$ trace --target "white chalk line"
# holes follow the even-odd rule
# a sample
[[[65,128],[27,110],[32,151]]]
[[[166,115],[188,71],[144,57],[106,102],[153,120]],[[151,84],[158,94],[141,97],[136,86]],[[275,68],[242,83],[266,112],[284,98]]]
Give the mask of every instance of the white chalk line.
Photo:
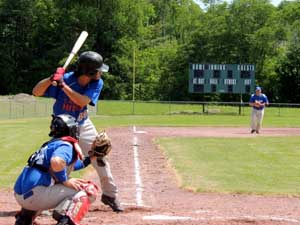
[[[133,140],[133,144],[134,162],[134,169],[135,177],[136,195],[136,205],[139,206],[143,206],[143,199],[142,201],[143,195],[143,186],[141,177],[140,172],[140,167],[138,151],[138,139],[136,135],[134,134],[137,132],[135,126],[133,126],[133,134],[134,132]]]
[[[227,217],[225,216],[221,216],[201,217],[197,217],[181,216],[177,216],[171,215],[173,216],[167,215],[150,215],[146,216],[143,216],[143,220],[147,220],[166,221],[178,221],[182,220],[187,221],[185,220],[196,221],[217,221],[238,220],[244,220],[265,221],[276,221],[285,222],[296,223],[300,223],[300,220],[295,218],[282,217],[278,216],[269,216],[265,215],[251,216],[247,215],[243,216],[235,216],[237,217],[231,216]]]
[[[144,134],[148,132],[146,131],[138,131],[136,130],[136,126],[133,126],[133,133],[136,134]]]

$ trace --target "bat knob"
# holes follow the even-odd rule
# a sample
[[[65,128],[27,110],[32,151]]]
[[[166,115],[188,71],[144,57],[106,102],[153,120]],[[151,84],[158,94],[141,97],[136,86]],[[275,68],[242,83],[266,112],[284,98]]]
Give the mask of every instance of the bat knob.
[[[55,86],[57,86],[58,85],[56,81],[52,81],[52,85]]]

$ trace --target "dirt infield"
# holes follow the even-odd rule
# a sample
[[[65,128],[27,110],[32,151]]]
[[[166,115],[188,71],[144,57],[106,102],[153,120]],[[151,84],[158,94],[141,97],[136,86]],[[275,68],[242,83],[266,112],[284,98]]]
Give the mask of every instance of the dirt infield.
[[[118,214],[114,213],[98,200],[92,206],[86,218],[82,221],[82,225],[114,225],[165,224],[200,225],[204,224],[213,225],[233,225],[258,224],[263,225],[288,224],[300,224],[300,198],[294,197],[285,197],[231,194],[205,193],[196,193],[179,189],[173,172],[161,151],[153,143],[153,138],[166,136],[221,137],[245,137],[254,138],[258,136],[300,136],[300,128],[264,128],[261,134],[250,134],[248,128],[215,128],[203,127],[199,128],[141,127],[125,127],[106,130],[113,141],[113,150],[109,156],[112,171],[119,190],[119,196],[125,211]],[[7,225],[14,224],[14,214],[19,208],[15,201],[11,190],[1,190],[0,197],[0,225]],[[37,222],[42,225],[51,225],[56,223],[50,216],[45,215],[39,217]],[[91,168],[86,178],[98,181],[95,171]]]

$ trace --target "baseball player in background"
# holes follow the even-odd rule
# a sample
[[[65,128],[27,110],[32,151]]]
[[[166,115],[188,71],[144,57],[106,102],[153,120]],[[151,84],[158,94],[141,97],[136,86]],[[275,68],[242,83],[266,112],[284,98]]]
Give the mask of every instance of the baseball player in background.
[[[71,115],[76,118],[79,125],[80,131],[79,144],[85,156],[87,156],[97,135],[97,130],[89,118],[88,114],[87,105],[95,106],[96,105],[103,86],[103,81],[101,78],[102,72],[108,72],[109,66],[103,63],[103,59],[101,55],[93,51],[87,51],[80,54],[77,64],[77,68],[73,71],[65,73],[65,71],[62,67],[57,68],[56,73],[49,77],[44,79],[37,83],[33,90],[33,95],[38,96],[45,96],[54,98],[56,100],[53,107],[53,112],[56,116],[63,113]],[[115,212],[119,212],[123,211],[117,198],[117,188],[114,181],[109,164],[106,157],[103,156],[102,163],[93,161],[92,164],[96,170],[99,177],[102,190],[102,195],[101,200],[105,205],[109,205]],[[57,85],[52,85],[55,81]]]
[[[78,170],[84,168],[89,165],[94,158],[88,157],[84,158],[78,143],[78,124],[73,116],[62,114],[53,117],[50,127],[51,131],[49,136],[54,137],[45,143],[34,153],[30,156],[27,162],[27,166],[23,170],[19,176],[14,186],[15,198],[22,208],[20,212],[16,215],[16,220],[15,225],[30,225],[35,224],[34,221],[41,211],[49,209],[54,209],[53,214],[53,218],[57,221],[57,225],[79,225],[79,223],[87,212],[91,203],[95,201],[99,191],[97,186],[92,182],[76,178],[69,178],[69,173],[73,170]]]
[[[252,133],[256,132],[257,134],[259,133],[261,128],[264,115],[264,112],[265,106],[269,104],[269,103],[268,99],[266,95],[262,93],[261,87],[256,87],[255,92],[255,93],[251,95],[251,97],[249,101],[249,105],[252,107],[251,122],[251,133]]]

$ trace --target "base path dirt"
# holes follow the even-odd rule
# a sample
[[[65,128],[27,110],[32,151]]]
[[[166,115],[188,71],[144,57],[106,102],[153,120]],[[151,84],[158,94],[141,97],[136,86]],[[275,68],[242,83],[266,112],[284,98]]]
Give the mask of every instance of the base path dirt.
[[[185,136],[202,137],[245,137],[254,138],[264,136],[300,136],[300,128],[264,128],[260,134],[250,134],[248,128],[241,127],[237,128],[195,127],[191,128],[165,127],[125,127],[121,128],[113,128],[106,130],[113,141],[113,151],[108,155],[112,172],[119,190],[119,197],[125,210],[123,213],[115,213],[105,206],[98,199],[92,206],[90,211],[81,223],[83,225],[138,225],[142,224],[149,225],[155,224],[186,225],[243,225],[256,224],[263,225],[281,225],[300,224],[300,198],[296,197],[269,196],[211,193],[196,193],[178,188],[176,177],[163,154],[153,142],[155,138],[168,136],[181,137]],[[14,224],[14,214],[20,208],[14,199],[12,190],[1,190],[0,197],[0,225],[7,225]],[[48,215],[42,215],[36,221],[42,225],[54,225],[55,221]],[[95,171],[91,167],[85,178],[94,180],[99,184]]]

